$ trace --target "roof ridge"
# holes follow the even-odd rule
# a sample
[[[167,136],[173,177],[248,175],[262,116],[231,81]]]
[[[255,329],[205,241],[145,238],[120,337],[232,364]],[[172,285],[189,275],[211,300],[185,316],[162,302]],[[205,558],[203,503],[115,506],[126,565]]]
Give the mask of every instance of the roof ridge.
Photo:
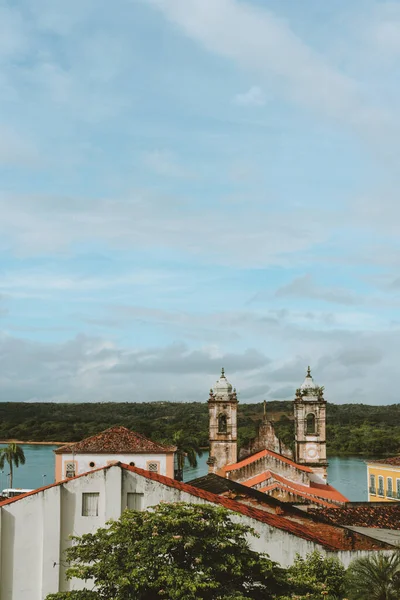
[[[144,449],[144,452],[172,452],[176,450],[175,446],[167,446],[148,438],[143,434],[132,430],[122,425],[116,425],[78,441],[66,444],[54,450],[54,454],[73,453],[85,453],[85,451],[90,444],[94,444],[104,438],[120,433],[126,436],[132,442],[138,442],[142,441],[147,443],[149,447]],[[93,453],[114,453],[119,454],[127,452],[132,453],[141,452],[137,448],[128,450],[108,448],[99,450],[95,448],[90,448],[86,451]]]
[[[347,498],[332,486],[327,485],[327,489],[323,489],[323,484],[319,484],[319,487],[308,486],[291,480],[273,471],[271,471],[272,476],[276,478],[277,481],[284,485],[297,491],[302,492],[312,497],[317,497],[324,501],[325,500],[331,500],[341,502],[348,502]],[[335,494],[336,498],[330,496]],[[324,492],[322,494],[317,492]],[[326,495],[328,491],[330,494]]]
[[[293,460],[283,455],[271,450],[266,448],[238,462],[227,465],[220,470],[224,472],[228,472],[239,469],[268,455],[272,456],[276,458],[281,461],[291,465],[299,470],[307,472],[312,472],[311,468],[305,465],[301,465],[297,463]]]

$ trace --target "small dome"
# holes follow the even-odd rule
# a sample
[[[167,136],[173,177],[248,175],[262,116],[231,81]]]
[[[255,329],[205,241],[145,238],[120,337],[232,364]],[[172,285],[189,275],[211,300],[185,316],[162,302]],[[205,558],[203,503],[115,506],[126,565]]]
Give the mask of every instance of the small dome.
[[[224,368],[222,368],[221,375],[219,379],[217,381],[214,387],[214,391],[215,395],[222,395],[231,394],[232,392],[232,386],[226,378],[224,371]]]
[[[310,367],[308,367],[306,377],[303,383],[300,388],[300,390],[306,392],[311,391],[309,392],[314,391],[318,389],[317,385],[314,381],[311,375]]]

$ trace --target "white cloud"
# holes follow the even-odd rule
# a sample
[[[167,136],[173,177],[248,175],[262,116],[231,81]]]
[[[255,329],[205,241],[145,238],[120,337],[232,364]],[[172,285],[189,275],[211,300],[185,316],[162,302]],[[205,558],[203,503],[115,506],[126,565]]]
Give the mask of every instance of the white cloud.
[[[230,373],[241,379],[267,363],[268,359],[261,353],[250,349],[236,354],[222,351],[216,356],[214,347],[210,350],[206,347],[192,350],[180,343],[158,348],[130,349],[118,346],[108,340],[80,335],[73,339],[57,344],[41,343],[0,335],[0,383],[3,396],[10,401],[29,401],[34,399],[38,401],[142,401],[161,400],[196,401],[207,400],[209,388],[219,376],[221,366],[229,363]]]
[[[41,401],[150,401],[158,400],[207,401],[209,388],[219,376],[220,368],[224,366],[230,381],[238,390],[241,400],[252,401],[282,397],[293,399],[295,390],[303,380],[307,365],[311,364],[314,377],[318,384],[326,386],[326,399],[338,403],[352,402],[357,390],[357,400],[373,404],[397,403],[397,353],[400,331],[394,328],[385,332],[359,332],[356,337],[353,332],[343,330],[325,331],[311,331],[284,323],[277,329],[259,326],[261,336],[269,341],[270,348],[284,345],[283,355],[272,360],[261,351],[243,343],[245,350],[227,351],[217,341],[219,330],[215,332],[214,341],[206,345],[197,344],[191,347],[182,342],[156,347],[127,347],[104,337],[91,337],[79,335],[62,343],[40,343],[0,334],[0,383],[3,396],[12,401],[28,401],[34,399]]]
[[[276,291],[275,296],[280,297],[291,296],[299,298],[308,298],[326,301],[326,302],[338,304],[349,305],[359,304],[363,301],[349,290],[341,288],[318,286],[313,280],[311,275],[306,274],[306,275],[298,277],[291,282],[281,287]]]
[[[252,86],[247,92],[238,94],[234,98],[234,103],[241,106],[264,106],[266,102],[265,96],[262,90],[257,86]]]
[[[62,252],[82,240],[101,241],[113,247],[145,248],[152,247],[175,249],[191,256],[200,256],[204,261],[216,264],[247,265],[286,264],[289,256],[311,248],[329,237],[329,229],[324,224],[328,219],[332,227],[336,217],[328,210],[315,211],[312,222],[301,209],[293,210],[289,221],[285,207],[271,214],[255,197],[250,207],[246,199],[231,210],[217,203],[207,209],[188,199],[183,200],[137,192],[123,201],[103,199],[91,200],[46,196],[17,196],[0,193],[0,245],[6,245],[21,255]]]
[[[371,132],[388,126],[388,117],[385,112],[368,104],[363,95],[358,83],[329,64],[321,56],[294,34],[286,21],[275,16],[272,12],[235,0],[147,0],[148,3],[159,10],[186,35],[202,45],[208,50],[233,61],[240,67],[264,77],[270,84],[272,80],[287,98],[322,114],[356,126],[361,130],[367,129]]]

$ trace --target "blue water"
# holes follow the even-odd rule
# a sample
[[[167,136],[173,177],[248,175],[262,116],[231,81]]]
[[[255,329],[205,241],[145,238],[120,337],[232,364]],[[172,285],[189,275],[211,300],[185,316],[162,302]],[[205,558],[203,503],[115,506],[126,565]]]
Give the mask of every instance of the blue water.
[[[34,489],[54,482],[54,466],[55,464],[53,451],[57,446],[21,444],[24,451],[26,461],[24,465],[21,465],[17,468],[13,467],[13,487],[17,487],[29,489]],[[3,471],[0,471],[0,490],[9,487],[9,466],[6,462]]]
[[[356,457],[329,457],[328,481],[351,501],[367,501],[367,471],[364,459]],[[54,482],[54,455],[53,451],[58,446],[47,446],[22,444],[27,463],[14,470],[14,480],[13,487],[17,487],[34,489]],[[204,452],[198,459],[198,465],[195,469],[186,464],[184,471],[184,480],[188,481],[206,474],[208,470],[207,464],[208,452]],[[9,472],[7,463],[4,470],[0,475],[0,490],[9,486],[7,476]]]

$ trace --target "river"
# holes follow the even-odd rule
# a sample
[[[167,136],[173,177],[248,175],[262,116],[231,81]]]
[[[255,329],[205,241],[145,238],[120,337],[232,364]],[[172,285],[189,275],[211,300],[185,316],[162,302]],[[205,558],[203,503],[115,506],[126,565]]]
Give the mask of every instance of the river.
[[[366,465],[363,458],[357,457],[329,457],[328,481],[351,501],[367,501],[367,474]],[[14,487],[27,488],[37,488],[54,482],[54,456],[53,451],[57,446],[22,444],[26,459],[25,464],[14,470]],[[195,469],[186,465],[184,472],[184,480],[188,481],[206,474],[208,469],[206,463],[209,452],[205,452],[198,460],[198,465]],[[0,490],[9,486],[7,476],[9,472],[7,463],[3,472],[0,472]]]

